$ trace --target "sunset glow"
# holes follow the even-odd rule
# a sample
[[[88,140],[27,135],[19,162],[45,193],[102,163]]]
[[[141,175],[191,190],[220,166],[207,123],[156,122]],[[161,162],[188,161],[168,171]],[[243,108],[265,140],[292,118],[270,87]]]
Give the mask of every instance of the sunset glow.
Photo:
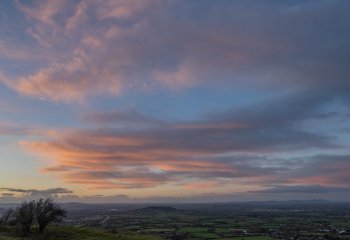
[[[63,202],[75,201],[88,202],[227,201],[318,199],[341,201],[350,194],[350,2],[337,0],[273,1],[218,0],[214,1],[176,0],[56,0],[26,1],[0,1],[0,202],[17,202],[24,198],[52,196]]]

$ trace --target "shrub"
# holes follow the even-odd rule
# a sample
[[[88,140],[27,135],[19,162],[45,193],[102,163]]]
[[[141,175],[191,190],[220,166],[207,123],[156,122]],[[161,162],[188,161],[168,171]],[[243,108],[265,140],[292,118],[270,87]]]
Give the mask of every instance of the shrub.
[[[24,202],[18,207],[17,208],[15,214],[16,218],[16,222],[19,224],[20,230],[21,235],[24,236],[30,233],[30,229],[33,222],[35,218],[35,201],[30,201],[32,202]]]
[[[48,199],[41,199],[36,202],[35,207],[35,212],[36,220],[39,226],[39,232],[42,233],[47,226],[49,224],[53,222],[57,222],[62,220],[62,218],[66,217],[66,211],[62,208],[50,198],[46,198]]]
[[[0,226],[2,225],[6,225],[13,221],[14,213],[14,212],[13,208],[9,208],[9,209],[5,211],[2,215],[0,219]]]

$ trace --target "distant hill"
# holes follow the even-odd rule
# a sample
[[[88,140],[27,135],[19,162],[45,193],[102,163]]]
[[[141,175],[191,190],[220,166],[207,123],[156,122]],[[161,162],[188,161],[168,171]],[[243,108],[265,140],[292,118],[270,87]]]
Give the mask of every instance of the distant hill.
[[[167,206],[148,206],[150,207],[146,207],[134,210],[132,211],[141,212],[177,212],[181,210],[178,209],[173,207]]]

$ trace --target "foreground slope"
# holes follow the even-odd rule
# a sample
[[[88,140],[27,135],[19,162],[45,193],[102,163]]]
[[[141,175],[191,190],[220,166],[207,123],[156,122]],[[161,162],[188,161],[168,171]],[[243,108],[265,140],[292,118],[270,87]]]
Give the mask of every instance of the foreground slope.
[[[102,229],[94,228],[90,227],[66,226],[52,226],[47,229],[47,231],[41,234],[34,230],[29,236],[22,238],[17,236],[13,234],[14,230],[13,228],[6,228],[0,230],[0,240],[68,240],[82,240],[80,239],[89,240],[152,240],[156,240],[160,239],[158,236],[141,234],[129,232],[118,233],[118,232],[113,233]]]

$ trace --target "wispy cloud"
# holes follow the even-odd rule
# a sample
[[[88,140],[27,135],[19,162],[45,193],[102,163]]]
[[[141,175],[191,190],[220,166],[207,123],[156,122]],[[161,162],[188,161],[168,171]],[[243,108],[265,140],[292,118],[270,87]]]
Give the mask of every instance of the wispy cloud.
[[[276,185],[278,186],[273,186],[264,190],[256,191],[252,192],[254,193],[269,194],[300,194],[298,193],[307,194],[312,194],[333,193],[337,193],[341,192],[346,193],[350,193],[350,188],[334,187],[329,187],[317,185]]]
[[[318,185],[302,185],[280,186],[276,185],[259,191],[240,192],[220,194],[214,193],[210,193],[192,194],[188,196],[168,196],[164,195],[160,196],[136,197],[121,194],[117,195],[89,195],[79,196],[68,190],[60,189],[37,190],[15,189],[8,188],[1,190],[0,203],[18,203],[24,200],[30,200],[49,196],[62,203],[80,202],[85,203],[168,203],[175,203],[173,202],[182,203],[219,202],[234,202],[281,200],[294,200],[298,199],[302,200],[323,199],[334,201],[344,201],[350,194],[350,189],[348,188],[327,187]],[[213,185],[204,183],[202,184],[197,184],[189,185],[189,189],[203,188],[208,189]],[[39,192],[32,195],[31,191]]]
[[[0,191],[3,195],[5,192],[5,195],[12,194],[22,194],[30,196],[51,196],[65,194],[69,194],[74,193],[70,190],[68,190],[64,188],[54,188],[41,190],[35,189],[28,189],[10,188],[0,188]]]
[[[42,99],[68,102],[85,100],[87,96],[108,94],[119,95],[132,89],[140,91],[163,88],[178,89],[202,85],[222,83],[236,85],[253,84],[260,87],[273,86],[277,84],[292,86],[296,83],[310,87],[322,85],[329,86],[329,77],[333,79],[331,84],[344,86],[347,73],[343,59],[347,50],[345,41],[340,41],[333,31],[334,27],[345,30],[347,26],[347,3],[331,2],[312,2],[289,4],[262,4],[256,0],[253,8],[242,1],[214,3],[207,1],[201,4],[200,12],[196,1],[155,1],[45,1],[34,4],[17,3],[18,7],[30,23],[25,32],[38,43],[32,44],[32,48],[45,49],[38,55],[55,56],[53,59],[47,60],[27,74],[18,74],[6,73],[6,84],[22,94]],[[328,27],[323,16],[337,17],[336,26]],[[25,54],[34,58],[37,54],[28,50]],[[302,23],[295,26],[301,19],[307,19]],[[330,46],[329,41],[338,41]],[[345,34],[344,39],[350,38]],[[311,40],[316,38],[324,40]],[[318,69],[317,73],[312,69]],[[301,58],[305,63],[300,62]]]
[[[157,188],[196,189],[206,192],[241,191],[242,186],[254,196],[278,192],[285,186],[290,195],[294,192],[302,194],[308,190],[316,194],[336,192],[349,187],[349,152],[348,117],[350,98],[349,43],[350,39],[349,18],[350,1],[276,1],[272,2],[219,0],[215,1],[169,0],[131,0],[21,1],[0,1],[0,26],[1,30],[0,51],[0,112],[4,118],[0,123],[0,140],[24,138],[19,143],[26,149],[46,157],[41,172],[63,180],[67,186],[78,184],[103,194],[117,189],[124,194],[140,189],[151,192]],[[9,188],[1,194],[5,197],[20,193]],[[44,194],[34,187],[26,195]],[[16,112],[9,112],[15,104],[24,106]],[[7,155],[15,154],[12,145]],[[7,162],[1,161],[1,167],[9,166]],[[230,193],[223,200],[231,197]]]
[[[298,173],[302,174],[302,169],[295,173],[295,169],[281,159],[278,166],[258,157],[266,154],[271,155],[282,154],[286,152],[304,149],[335,149],[339,147],[332,140],[329,136],[309,131],[303,128],[300,122],[306,119],[319,119],[319,109],[328,99],[317,95],[304,98],[287,97],[279,100],[281,105],[275,104],[271,108],[269,103],[260,103],[259,105],[235,111],[227,111],[210,115],[198,121],[186,122],[170,122],[158,120],[133,111],[127,111],[99,112],[87,114],[81,120],[96,123],[99,128],[73,131],[55,135],[53,139],[44,142],[36,141],[22,143],[24,147],[41,154],[47,154],[56,164],[43,170],[47,172],[54,172],[70,183],[83,184],[93,188],[144,188],[167,184],[185,185],[189,186],[199,184],[203,181],[216,181],[227,180],[253,183],[258,185],[271,183],[279,181],[286,183],[312,176],[312,174],[293,176]],[[317,161],[312,169],[319,169]],[[107,123],[110,127],[100,127]],[[301,168],[307,166],[301,162]],[[319,176],[320,172],[315,172],[315,176]],[[307,104],[300,104],[307,100]]]
[[[30,128],[18,126],[10,125],[12,124],[2,123],[0,121],[0,136],[47,136],[49,131],[47,131],[41,128]]]

